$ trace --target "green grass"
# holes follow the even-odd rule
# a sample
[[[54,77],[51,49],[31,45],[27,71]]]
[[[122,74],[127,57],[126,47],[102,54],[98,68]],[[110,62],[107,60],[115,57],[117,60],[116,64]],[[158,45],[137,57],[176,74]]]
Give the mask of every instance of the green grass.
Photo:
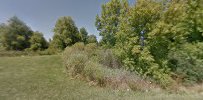
[[[78,79],[72,79],[66,74],[62,65],[62,61],[60,56],[44,56],[22,57],[0,57],[0,100],[202,100],[203,95],[191,94],[184,94],[178,95],[180,94],[156,93],[147,93],[127,91],[123,91],[113,90],[109,88],[104,88],[93,86],[89,86],[88,82],[81,81]]]

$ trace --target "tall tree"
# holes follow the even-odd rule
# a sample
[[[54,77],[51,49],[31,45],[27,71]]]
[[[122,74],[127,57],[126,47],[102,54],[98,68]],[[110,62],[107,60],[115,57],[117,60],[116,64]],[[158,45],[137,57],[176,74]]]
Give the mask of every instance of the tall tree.
[[[38,32],[34,32],[30,40],[31,45],[30,49],[34,51],[47,49],[48,47],[48,43],[44,37],[43,34],[37,31]]]
[[[84,27],[80,28],[81,41],[85,43],[87,42],[87,39],[88,33]]]
[[[80,37],[78,29],[75,24],[75,23],[71,17],[70,16],[66,16],[64,17],[60,17],[57,21],[54,29],[54,33],[53,40],[51,42],[50,46],[53,48],[57,49],[62,50],[68,46],[70,46],[74,44],[79,41],[80,41]]]
[[[162,83],[171,83],[167,80],[171,80],[170,78],[170,74],[167,73],[169,73],[168,68],[162,67],[156,61],[150,50],[151,44],[149,44],[153,41],[150,41],[150,35],[149,33],[153,30],[154,24],[160,20],[162,15],[162,12],[164,12],[164,10],[161,2],[150,0],[137,0],[135,5],[129,9],[129,10],[125,16],[121,18],[121,22],[119,26],[119,30],[116,34],[116,47],[118,56],[119,56],[123,63],[125,68],[128,70],[137,72],[142,75],[146,76],[150,76]],[[160,36],[158,35],[153,35],[153,37]]]
[[[11,50],[24,50],[24,49],[29,47],[30,45],[29,40],[32,35],[32,30],[22,21],[17,17],[15,16],[11,18],[10,18],[7,23],[2,26],[0,27],[2,27],[0,31],[0,34],[2,34],[2,37],[1,42],[4,47],[6,47],[6,49]]]
[[[115,35],[117,31],[118,33],[118,27],[120,23],[120,22],[119,18],[122,12],[123,14],[128,7],[128,3],[127,0],[112,0],[107,3],[103,5],[102,4],[102,9],[101,16],[97,15],[96,17],[96,21],[95,24],[97,28],[98,31],[100,31],[100,35],[102,36],[102,43],[108,47],[111,47],[115,45],[115,40],[116,42]]]

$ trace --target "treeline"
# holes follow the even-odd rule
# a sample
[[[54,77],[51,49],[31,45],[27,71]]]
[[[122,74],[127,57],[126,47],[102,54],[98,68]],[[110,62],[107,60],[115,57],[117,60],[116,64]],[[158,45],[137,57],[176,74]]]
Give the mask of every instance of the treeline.
[[[43,51],[45,50],[50,53],[53,54],[61,51],[68,46],[70,46],[76,43],[77,42],[84,42],[85,44],[92,43],[97,43],[97,40],[95,35],[88,35],[88,33],[84,27],[82,27],[79,31],[78,29],[71,17],[67,16],[67,17],[60,17],[56,23],[54,30],[54,34],[53,39],[48,41],[44,38],[43,33],[36,31],[37,32],[34,31],[21,20],[17,17],[15,16],[11,18],[5,23],[0,24],[0,46],[1,48],[5,48],[6,50],[25,51]]]
[[[104,48],[109,48],[113,49],[115,54],[121,61],[125,69],[130,71],[139,73],[141,76],[150,77],[154,79],[159,83],[166,86],[175,83],[186,84],[203,83],[203,16],[203,0],[136,0],[135,4],[131,6],[129,5],[127,0],[111,0],[102,6],[102,12],[96,16],[96,22],[95,24],[102,37],[101,43]]]

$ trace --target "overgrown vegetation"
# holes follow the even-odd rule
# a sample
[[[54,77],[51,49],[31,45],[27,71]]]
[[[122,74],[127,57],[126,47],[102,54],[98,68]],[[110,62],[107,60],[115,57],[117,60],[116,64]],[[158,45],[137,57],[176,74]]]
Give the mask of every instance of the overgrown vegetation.
[[[202,95],[194,93],[181,94],[169,93],[157,90],[154,90],[157,92],[141,92],[127,91],[125,90],[121,91],[116,89],[114,90],[107,87],[105,88],[101,88],[96,86],[92,86],[91,87],[92,83],[88,83],[79,79],[73,79],[69,76],[64,73],[64,69],[62,61],[61,56],[57,55],[52,55],[48,56],[34,56],[20,57],[0,57],[0,96],[0,100],[14,100],[18,99],[23,100],[65,100],[82,100],[88,100],[92,99],[101,100],[114,100],[118,99],[123,100],[163,100],[161,99],[168,100],[202,100]],[[190,88],[188,92],[194,90],[203,91],[203,85],[197,85],[196,87]],[[118,83],[115,83],[115,87],[116,85]]]
[[[82,77],[88,81],[93,81],[101,86],[117,86],[118,88],[125,84],[125,88],[129,88],[133,90],[146,90],[145,87],[150,88],[157,84],[163,88],[170,89],[179,86],[189,86],[195,84],[201,84],[203,81],[203,28],[203,0],[136,0],[135,4],[130,6],[127,0],[111,0],[102,6],[101,14],[97,15],[96,18],[95,25],[102,39],[98,43],[95,35],[90,35],[84,27],[78,29],[73,19],[69,16],[60,17],[56,22],[56,24],[53,30],[54,34],[53,39],[47,42],[42,33],[37,31],[35,32],[22,21],[15,16],[9,19],[8,22],[0,25],[0,48],[6,49],[0,51],[0,56],[24,55],[41,54],[39,55],[51,54],[55,54],[63,52],[63,61],[68,73],[74,77]]]
[[[77,43],[71,47],[67,47],[64,52],[63,55],[64,64],[67,70],[68,74],[69,74],[73,77],[79,77],[84,79],[88,81],[92,81],[93,83],[98,85],[101,86],[108,86],[112,87],[116,89],[120,89],[140,91],[151,91],[149,90],[156,88],[160,88],[148,80],[140,78],[140,76],[139,76],[134,73],[129,72],[122,69],[121,68],[120,63],[117,58],[114,57],[114,55],[110,49],[106,50],[101,49],[98,49],[96,44],[90,44],[84,45],[84,43]]]
[[[168,56],[169,58],[169,63],[168,63],[170,67],[171,71],[175,72],[174,73],[173,77],[179,82],[184,82],[186,85],[191,84],[199,83],[203,82],[203,51],[203,43],[198,43],[192,44],[188,43],[190,44],[185,44],[183,45],[179,48],[171,51]]]
[[[166,0],[137,0],[135,5],[131,6],[128,5],[127,0],[112,0],[102,6],[102,11],[100,16],[96,16],[96,28],[100,31],[100,35],[103,37],[101,42],[102,42],[103,47],[109,47],[115,49],[115,54],[121,59],[124,69],[134,72],[138,72],[142,76],[146,77],[150,77],[156,80],[161,86],[167,87],[173,84],[180,84],[201,83],[203,78],[201,73],[202,69],[202,65],[203,59],[199,57],[201,57],[202,51],[203,31],[202,17],[203,5],[201,0],[174,0],[170,1]]]

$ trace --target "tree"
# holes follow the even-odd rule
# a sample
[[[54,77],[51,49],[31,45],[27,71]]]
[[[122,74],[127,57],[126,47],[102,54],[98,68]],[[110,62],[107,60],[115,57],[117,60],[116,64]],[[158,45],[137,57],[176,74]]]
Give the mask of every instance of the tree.
[[[190,44],[191,43],[196,43],[202,41],[202,28],[202,8],[200,0],[168,0],[164,1],[154,0],[137,0],[136,4],[130,8],[126,16],[121,18],[120,19],[120,24],[118,30],[116,34],[116,45],[117,53],[123,63],[125,68],[131,71],[135,71],[145,76],[150,76],[162,83],[171,80],[172,75],[180,75],[176,72],[182,71],[188,69],[184,73],[187,79],[190,73],[193,79],[199,80],[200,75],[198,69],[201,69],[200,59],[197,55],[193,55],[194,52],[188,52],[191,50],[183,49],[179,49],[188,46],[195,48],[199,51],[202,45]],[[189,58],[193,59],[192,63],[185,60]],[[198,65],[193,66],[193,62]],[[171,54],[174,57],[170,57]],[[177,61],[175,63],[172,61]]]
[[[81,41],[85,43],[87,42],[88,33],[84,27],[83,27],[81,28],[80,29]]]
[[[86,41],[87,44],[92,43],[97,43],[97,40],[95,35],[89,35],[87,38],[87,43]]]
[[[184,84],[189,85],[197,83],[202,83],[203,81],[203,51],[203,42],[196,42],[194,43],[186,43],[182,45],[181,46],[180,48],[176,48],[176,49],[170,51],[168,56],[169,62],[168,60],[168,65],[171,69],[172,72],[174,72],[174,77],[180,81],[184,82]]]
[[[2,41],[3,37],[3,35],[4,31],[3,33],[5,26],[5,24],[0,24],[0,47],[3,47]]]
[[[34,32],[30,40],[31,45],[30,49],[34,51],[47,49],[48,47],[48,43],[44,37],[43,38],[43,34],[37,31],[38,32]]]
[[[187,12],[185,24],[186,24],[186,28],[188,35],[188,41],[191,42],[203,41],[203,16],[202,12],[203,14],[203,4],[202,0],[188,0],[187,5],[187,9],[186,13]]]
[[[121,17],[119,27],[115,37],[116,37],[116,44],[115,49],[116,47],[116,53],[120,59],[121,59],[125,69],[129,70],[130,71],[137,72],[141,75],[145,76],[149,76],[157,80],[163,85],[166,85],[171,82],[169,70],[167,67],[163,67],[159,65],[156,60],[151,51],[150,52],[151,44],[151,34],[152,36],[151,31],[153,31],[155,23],[159,22],[162,17],[162,15],[164,11],[164,7],[162,6],[162,2],[155,1],[149,0],[137,0],[135,5],[130,8],[127,13],[124,17]],[[159,36],[160,34],[158,35],[153,35],[152,37],[154,38]]]
[[[1,26],[0,33],[2,36],[1,42],[4,47],[9,50],[24,50],[25,48],[29,48],[30,46],[29,40],[32,35],[32,31],[25,23],[15,16],[11,18],[10,18],[7,23]]]
[[[80,41],[80,37],[78,29],[75,24],[75,23],[70,16],[66,16],[64,17],[60,17],[57,21],[54,29],[54,33],[53,40],[52,40],[50,45],[52,49],[53,48],[57,49],[62,50],[68,46],[70,46],[74,44],[79,41]]]
[[[114,46],[116,41],[115,36],[116,32],[118,32],[118,27],[120,23],[120,22],[119,18],[122,13],[126,12],[128,8],[128,4],[127,0],[112,0],[107,3],[103,5],[102,4],[102,9],[101,16],[97,15],[96,17],[96,21],[95,24],[97,28],[98,32],[99,31],[101,32],[99,33],[102,37],[102,40],[101,40],[103,44],[104,45],[108,47],[112,47]]]

